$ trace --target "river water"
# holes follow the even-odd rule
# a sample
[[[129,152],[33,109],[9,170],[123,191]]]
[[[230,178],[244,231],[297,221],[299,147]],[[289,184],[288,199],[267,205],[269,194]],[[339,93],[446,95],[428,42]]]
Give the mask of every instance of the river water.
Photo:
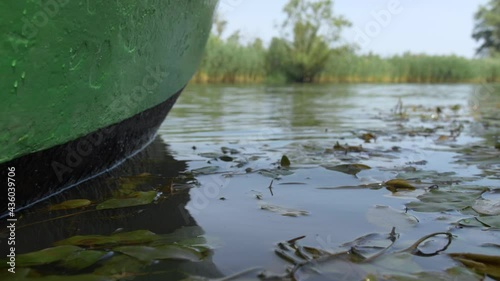
[[[253,268],[244,276],[254,278],[260,273],[266,275],[285,275],[290,262],[275,253],[279,243],[298,237],[301,245],[330,252],[343,251],[341,245],[369,233],[390,233],[394,226],[398,238],[393,246],[394,251],[403,250],[425,235],[438,232],[447,232],[453,234],[453,241],[441,254],[428,257],[416,256],[409,264],[419,268],[406,271],[388,270],[385,274],[415,274],[419,272],[440,272],[461,265],[445,254],[468,252],[499,256],[498,217],[500,213],[500,85],[374,85],[355,85],[237,86],[215,85],[189,85],[161,127],[157,138],[151,146],[113,171],[49,200],[32,210],[26,211],[24,225],[19,231],[18,240],[24,243],[20,251],[29,252],[53,246],[59,241],[75,235],[105,235],[136,230],[145,230],[164,235],[184,229],[189,237],[201,237],[211,253],[201,262],[178,262],[162,261],[125,268],[109,265],[119,249],[97,247],[108,255],[89,268],[71,274],[98,274],[109,276],[124,274],[136,280],[176,280],[191,275],[214,277],[226,276]],[[92,206],[116,195],[116,191],[132,181],[137,190],[159,192],[153,203],[96,211]],[[351,280],[371,271],[339,272],[335,265],[326,263],[320,275],[302,275],[302,280],[337,280],[340,275]],[[67,200],[87,198],[93,203],[84,210],[46,211],[51,206]],[[443,248],[443,236],[418,246],[431,252]],[[389,183],[396,178],[408,185],[391,188]],[[372,272],[386,272],[375,266]]]

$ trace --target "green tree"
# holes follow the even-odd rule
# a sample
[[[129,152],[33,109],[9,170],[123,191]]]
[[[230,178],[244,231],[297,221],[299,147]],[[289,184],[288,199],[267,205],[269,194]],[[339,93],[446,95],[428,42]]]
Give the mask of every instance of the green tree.
[[[213,23],[213,29],[215,29],[215,34],[217,38],[222,38],[222,34],[223,34],[227,26],[227,21],[223,19],[221,15],[218,13],[217,12],[214,16]]]
[[[475,26],[472,37],[477,41],[481,41],[482,42],[480,46],[477,50],[478,55],[479,54],[492,56],[500,53],[500,0],[490,0],[489,3],[484,6],[480,6],[479,10],[475,13]]]
[[[344,27],[350,26],[350,22],[342,16],[338,16],[333,13],[333,8],[334,2],[331,0],[290,0],[285,6],[283,10],[287,16],[282,26],[284,32],[282,38],[276,38],[272,40],[267,58],[270,71],[278,70],[283,71],[285,76],[290,80],[294,82],[312,82],[324,69],[332,53],[332,49],[339,41],[341,32]]]

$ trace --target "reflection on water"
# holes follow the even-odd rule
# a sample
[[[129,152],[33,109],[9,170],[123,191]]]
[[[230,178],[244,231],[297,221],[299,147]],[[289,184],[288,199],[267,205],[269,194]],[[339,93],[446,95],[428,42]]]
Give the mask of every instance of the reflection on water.
[[[21,213],[16,232],[16,253],[20,254],[39,250],[54,246],[56,242],[75,236],[86,235],[109,235],[115,233],[124,233],[139,230],[147,230],[159,235],[168,234],[183,228],[190,229],[178,237],[182,240],[191,239],[203,234],[203,230],[197,226],[196,222],[185,209],[186,203],[191,199],[186,185],[190,183],[178,178],[187,168],[185,161],[179,161],[172,157],[170,150],[161,139],[157,138],[150,146],[117,168],[107,173],[51,198]],[[117,265],[116,274],[123,273],[138,277],[134,280],[177,280],[186,277],[183,272],[214,277],[221,275],[214,264],[208,259],[200,263],[178,262],[173,261],[157,263],[151,269],[145,264],[144,272],[153,272],[152,276],[137,271],[133,268]],[[162,194],[161,199],[151,204],[141,206],[103,210],[96,210],[96,205],[112,197],[128,185],[136,191],[162,190],[166,193],[171,189],[165,187],[174,186],[175,191],[170,194]],[[92,201],[92,206],[75,210],[67,210],[49,211],[50,206],[73,199],[87,199]],[[98,271],[100,267],[105,267],[108,260],[117,254],[109,255],[84,273],[90,273],[94,270]],[[52,265],[48,265],[42,268],[42,272],[65,274],[63,270]],[[0,246],[0,251],[5,254],[8,248],[5,233],[0,233],[1,237]],[[5,225],[1,225],[1,230],[5,229]]]

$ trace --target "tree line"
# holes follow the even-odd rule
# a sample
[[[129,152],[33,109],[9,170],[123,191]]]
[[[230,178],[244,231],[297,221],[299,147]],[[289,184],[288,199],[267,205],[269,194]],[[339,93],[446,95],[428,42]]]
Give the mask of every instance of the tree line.
[[[208,41],[207,47],[198,72],[192,81],[199,83],[247,83],[274,82],[278,83],[291,82],[305,83],[314,82],[358,83],[363,82],[390,83],[444,83],[467,82],[500,82],[500,8],[500,0],[491,0],[486,6],[481,6],[475,14],[475,26],[472,37],[482,44],[477,50],[478,58],[468,59],[454,55],[440,56],[407,53],[386,58],[374,54],[358,55],[355,45],[342,43],[341,30],[352,25],[346,18],[333,13],[333,1],[329,0],[310,1],[306,0],[290,0],[283,9],[287,19],[281,25],[281,36],[273,38],[267,48],[259,38],[249,43],[242,43],[239,30],[224,40],[222,36],[227,22],[217,16],[214,21],[214,31]]]

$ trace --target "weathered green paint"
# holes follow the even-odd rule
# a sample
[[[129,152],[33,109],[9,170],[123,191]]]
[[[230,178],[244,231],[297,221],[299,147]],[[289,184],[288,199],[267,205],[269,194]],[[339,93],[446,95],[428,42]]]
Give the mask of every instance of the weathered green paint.
[[[212,16],[218,0],[119,0],[113,1],[85,0],[1,0],[0,37],[0,163],[34,152],[67,142],[135,115],[164,101],[183,87],[196,70],[211,27]]]

